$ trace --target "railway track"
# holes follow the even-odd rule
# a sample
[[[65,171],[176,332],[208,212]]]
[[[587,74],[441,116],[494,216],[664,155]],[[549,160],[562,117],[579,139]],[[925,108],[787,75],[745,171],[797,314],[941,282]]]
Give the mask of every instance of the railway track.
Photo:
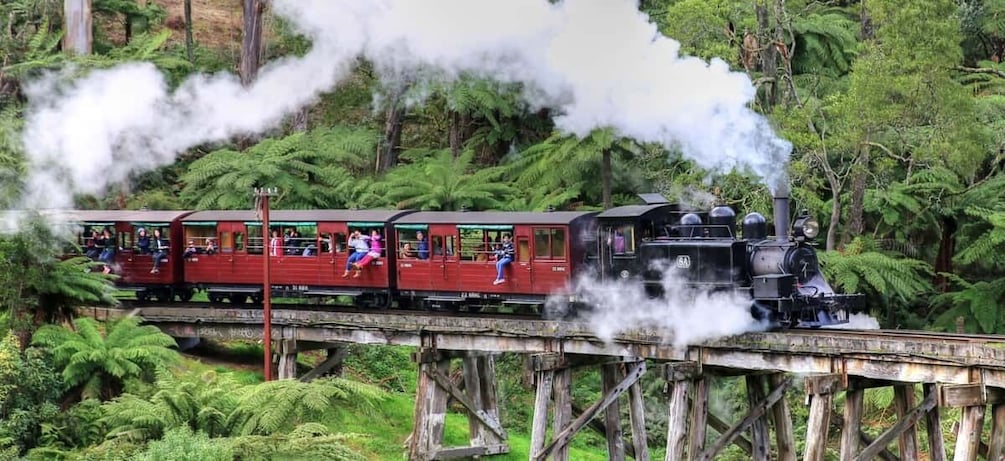
[[[928,343],[959,344],[978,344],[1001,343],[1005,349],[1005,336],[981,334],[953,333],[917,330],[850,329],[832,328],[793,328],[782,330],[770,330],[772,334],[786,334],[795,337],[824,337],[848,341],[874,341],[878,340],[893,341],[922,341]],[[325,305],[301,303],[278,303],[271,306],[272,311],[303,312],[329,312],[335,314],[400,315],[441,320],[454,318],[494,320],[509,322],[515,321],[542,322],[566,326],[570,330],[578,330],[586,327],[586,323],[568,320],[546,319],[540,316],[517,313],[475,312],[444,310],[417,310],[399,309],[379,310],[343,305]],[[122,300],[122,309],[147,308],[203,309],[216,310],[261,310],[261,306],[251,304],[242,306],[217,304],[206,302],[173,303],[166,305],[153,302],[141,302],[133,300]]]

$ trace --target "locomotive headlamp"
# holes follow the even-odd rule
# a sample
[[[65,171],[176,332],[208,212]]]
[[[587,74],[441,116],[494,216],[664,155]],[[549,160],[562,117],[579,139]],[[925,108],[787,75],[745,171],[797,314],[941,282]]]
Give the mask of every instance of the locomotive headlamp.
[[[808,212],[804,210],[796,220],[794,224],[794,233],[797,238],[802,237],[809,240],[815,239],[819,234],[820,227],[818,222],[813,217],[809,216]]]

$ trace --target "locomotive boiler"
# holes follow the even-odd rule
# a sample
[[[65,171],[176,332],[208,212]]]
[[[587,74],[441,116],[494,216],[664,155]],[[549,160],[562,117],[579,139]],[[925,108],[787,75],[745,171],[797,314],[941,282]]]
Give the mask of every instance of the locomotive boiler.
[[[789,230],[789,200],[787,196],[774,197],[774,236],[769,236],[767,219],[757,211],[744,215],[737,233],[736,213],[729,206],[719,205],[706,212],[688,209],[668,202],[658,194],[642,194],[645,204],[620,207],[605,211],[597,216],[600,234],[597,261],[603,279],[640,279],[651,297],[665,296],[666,289],[738,293],[749,298],[751,312],[756,318],[769,320],[778,327],[814,327],[847,323],[850,313],[861,308],[862,294],[837,294],[823,276],[813,243],[819,232],[819,224],[805,212],[799,213]]]

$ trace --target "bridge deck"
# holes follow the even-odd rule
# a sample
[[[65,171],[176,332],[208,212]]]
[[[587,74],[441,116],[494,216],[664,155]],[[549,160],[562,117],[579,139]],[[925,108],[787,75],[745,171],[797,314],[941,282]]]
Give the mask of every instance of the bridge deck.
[[[305,311],[301,310],[273,310],[273,339],[292,339],[303,341],[425,346],[446,350],[473,350],[497,352],[586,354],[645,358],[667,361],[694,361],[706,367],[744,370],[839,374],[891,381],[969,384],[980,383],[993,387],[1005,387],[1005,338],[903,331],[797,330],[749,333],[684,347],[676,347],[657,331],[632,331],[617,336],[609,342],[600,341],[584,324],[556,321],[435,315],[418,313]],[[263,310],[257,309],[226,309],[167,307],[140,307],[132,309],[85,308],[81,313],[99,318],[136,315],[175,337],[202,337],[224,339],[262,339]]]

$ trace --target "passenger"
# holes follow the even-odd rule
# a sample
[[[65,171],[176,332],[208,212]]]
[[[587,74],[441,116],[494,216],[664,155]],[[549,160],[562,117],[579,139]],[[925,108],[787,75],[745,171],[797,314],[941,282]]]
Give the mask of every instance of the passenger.
[[[377,230],[372,230],[369,238],[370,244],[370,249],[363,258],[357,261],[355,265],[356,271],[353,277],[356,278],[360,277],[362,272],[362,268],[367,266],[372,261],[380,258],[382,250],[381,243],[381,236]]]
[[[183,258],[187,259],[197,254],[198,254],[198,250],[195,244],[194,240],[189,240],[188,245],[186,249],[183,254]]]
[[[288,255],[294,255],[298,253],[297,249],[299,246],[300,235],[295,228],[289,228],[284,236],[283,244],[284,248],[284,253]]]
[[[613,240],[613,249],[615,254],[624,254],[626,251],[626,243],[624,234],[619,230],[615,230]]]
[[[137,246],[139,254],[151,254],[150,243],[151,245],[150,239],[145,228],[140,227],[137,232]]]
[[[399,252],[399,257],[405,259],[413,257],[413,251],[409,243],[402,243],[402,246]]]
[[[98,247],[98,242],[100,238],[98,232],[94,229],[89,229],[84,233],[85,245],[85,255],[92,260],[97,260],[101,252],[101,248]]]
[[[502,247],[495,252],[497,260],[496,264],[497,272],[497,276],[493,284],[498,285],[505,282],[504,273],[505,268],[512,263],[515,252],[515,250],[509,234],[503,235]]]
[[[116,246],[116,242],[111,232],[108,228],[104,228],[101,238],[98,241],[98,245],[103,247],[103,248],[98,258],[98,260],[104,263],[103,273],[108,275],[111,271],[111,266],[114,261]]]
[[[205,250],[207,255],[212,255],[216,253],[218,251],[217,248],[214,238],[207,238],[207,244]]]
[[[351,234],[347,245],[355,251],[348,258],[345,271],[342,276],[342,278],[347,278],[355,263],[365,257],[369,253],[370,248],[367,241],[370,237],[363,236],[359,230],[355,230]]]
[[[427,241],[422,231],[417,231],[417,258],[421,260],[425,260],[429,258],[429,246]]]
[[[167,258],[169,249],[169,244],[166,240],[162,238],[160,229],[155,228],[153,238],[151,243],[153,252],[153,266],[151,273],[155,274],[159,273],[159,266],[161,262]]]
[[[280,231],[275,229],[272,232],[272,237],[269,244],[269,255],[275,257],[280,256],[282,253],[283,240],[280,236]]]

